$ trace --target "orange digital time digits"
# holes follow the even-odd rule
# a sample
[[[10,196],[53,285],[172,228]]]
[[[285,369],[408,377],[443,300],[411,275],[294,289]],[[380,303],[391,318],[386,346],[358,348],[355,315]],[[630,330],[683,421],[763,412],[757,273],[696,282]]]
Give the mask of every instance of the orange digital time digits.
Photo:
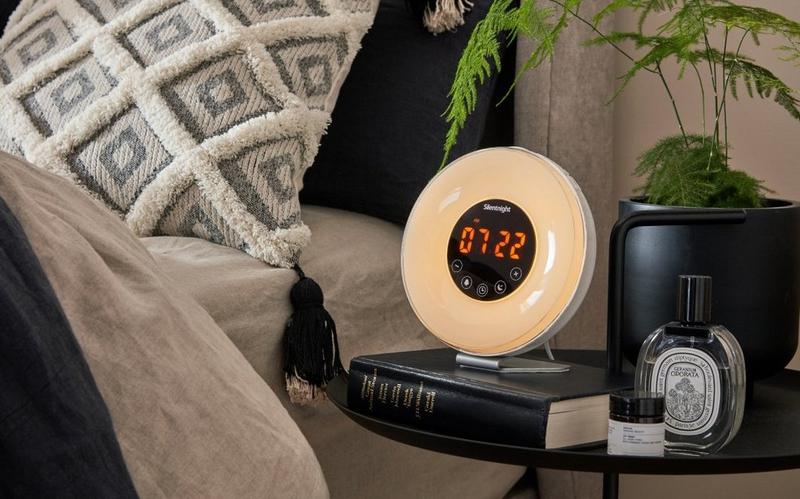
[[[499,236],[495,239],[496,242],[493,247],[493,255],[500,260],[506,258],[505,247],[509,245],[511,241],[512,234],[509,230],[503,229],[498,231]],[[466,255],[472,252],[475,235],[475,228],[468,225],[462,228],[459,243],[459,252]],[[520,259],[519,251],[525,246],[527,239],[527,235],[523,232],[518,231],[512,233],[516,240],[510,247],[507,255],[509,259],[516,260]],[[477,232],[481,234],[480,242],[482,243],[476,249],[482,254],[486,254],[492,240],[492,233],[490,229],[483,227],[479,227]]]

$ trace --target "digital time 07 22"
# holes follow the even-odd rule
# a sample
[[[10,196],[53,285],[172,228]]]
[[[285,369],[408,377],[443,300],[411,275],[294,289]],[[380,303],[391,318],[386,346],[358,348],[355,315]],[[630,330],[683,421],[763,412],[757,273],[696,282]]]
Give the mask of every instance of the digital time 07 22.
[[[499,259],[520,260],[519,252],[525,245],[528,239],[527,233],[520,231],[513,231],[506,229],[499,229],[494,235],[491,229],[484,227],[474,227],[466,224],[461,230],[458,250],[460,254],[468,255],[474,251],[484,255],[488,253]]]

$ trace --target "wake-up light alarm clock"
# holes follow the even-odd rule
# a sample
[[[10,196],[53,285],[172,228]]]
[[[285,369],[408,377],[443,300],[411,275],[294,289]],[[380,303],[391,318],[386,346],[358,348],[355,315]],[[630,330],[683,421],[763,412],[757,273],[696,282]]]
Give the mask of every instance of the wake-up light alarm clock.
[[[466,355],[460,355],[459,360],[472,358],[476,367],[492,367],[491,359],[522,353],[546,342],[571,318],[582,301],[590,283],[595,261],[595,231],[590,209],[578,185],[562,168],[543,156],[518,147],[504,147],[480,150],[457,159],[430,181],[417,200],[407,222],[403,240],[401,262],[404,287],[413,309],[426,328],[443,342]]]

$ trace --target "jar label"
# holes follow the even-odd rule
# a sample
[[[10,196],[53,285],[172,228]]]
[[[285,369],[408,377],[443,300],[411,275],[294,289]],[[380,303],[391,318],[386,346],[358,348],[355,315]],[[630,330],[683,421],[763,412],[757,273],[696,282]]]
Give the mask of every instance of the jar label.
[[[701,350],[690,348],[673,348],[661,354],[657,359],[654,366],[654,375],[651,382],[650,390],[665,395],[665,421],[668,431],[681,435],[697,435],[709,431],[717,420],[720,404],[720,381],[718,368],[712,357]]]
[[[619,455],[664,456],[664,447],[665,427],[663,423],[646,424],[634,423],[628,423],[609,419],[607,450],[608,454]]]

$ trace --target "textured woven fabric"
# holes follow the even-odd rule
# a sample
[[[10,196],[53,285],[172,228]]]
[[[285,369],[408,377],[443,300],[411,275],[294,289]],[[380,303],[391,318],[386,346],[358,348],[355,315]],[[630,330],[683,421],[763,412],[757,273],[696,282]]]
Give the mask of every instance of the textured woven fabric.
[[[21,225],[0,195],[0,353],[0,493],[0,497],[99,497],[121,499],[138,497],[124,461],[109,412],[61,306]]]
[[[0,299],[0,389],[0,496],[4,498],[125,498],[125,464],[140,497],[147,499],[188,498],[291,498],[328,499],[326,482],[314,452],[277,397],[207,312],[169,278],[125,225],[102,206],[63,179],[0,152],[0,195],[21,225],[52,289],[48,295],[39,286]],[[21,382],[33,403],[15,410],[13,393],[4,389],[16,383],[5,375],[17,367],[24,368],[26,376]],[[197,239],[162,237],[154,239],[192,240],[239,256],[259,268],[292,275],[290,269],[277,270],[240,252]],[[95,382],[112,418],[113,429],[97,410],[97,401],[86,407]],[[27,327],[13,323],[25,307],[29,310]],[[18,272],[30,283],[36,278],[29,265]],[[13,244],[1,230],[0,254]],[[1,267],[0,294],[3,280],[14,279],[15,273]],[[57,299],[63,312],[60,322],[49,303]],[[114,437],[119,443],[124,461],[114,458]],[[82,354],[92,375],[76,368]],[[34,349],[5,348],[20,342]],[[8,473],[18,473],[12,480],[4,480]]]
[[[24,0],[12,17],[0,43],[0,148],[74,181],[119,214],[138,235],[191,235],[240,249],[272,265],[291,266],[311,234],[301,220],[298,196],[304,173],[313,160],[340,88],[363,35],[371,24],[379,0]]]

